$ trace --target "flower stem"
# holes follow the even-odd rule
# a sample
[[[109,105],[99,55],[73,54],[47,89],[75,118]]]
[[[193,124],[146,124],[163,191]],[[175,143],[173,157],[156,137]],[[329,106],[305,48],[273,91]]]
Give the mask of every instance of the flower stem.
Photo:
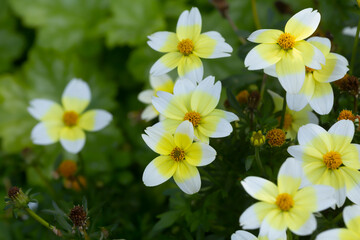
[[[349,74],[351,75],[353,73],[353,69],[356,57],[357,48],[359,36],[360,28],[360,19],[359,21],[356,32],[354,43],[353,47],[351,60],[350,65]]]
[[[264,91],[265,89],[267,77],[266,73],[265,75],[264,73],[261,86],[260,91],[260,102],[258,106],[258,110],[259,110],[263,102]]]
[[[255,159],[258,166],[259,167],[262,174],[264,177],[266,174],[260,158],[260,153],[259,155],[260,150],[259,147],[255,147]]]
[[[282,129],[283,127],[285,117],[286,109],[286,103],[287,105],[286,100],[286,95],[283,100],[283,104],[282,111],[281,119],[279,128]]]
[[[356,95],[352,96],[354,97],[354,104],[353,108],[354,106],[353,111],[354,115],[358,114],[357,113],[357,100],[358,96]]]
[[[256,0],[251,0],[252,10],[253,17],[255,25],[257,29],[261,29],[260,21],[258,15],[256,7]]]
[[[29,208],[25,208],[25,211],[32,217],[41,224],[50,230],[56,235],[58,236],[62,236],[62,235],[61,231],[54,226],[53,226],[46,221],[34,212]]]

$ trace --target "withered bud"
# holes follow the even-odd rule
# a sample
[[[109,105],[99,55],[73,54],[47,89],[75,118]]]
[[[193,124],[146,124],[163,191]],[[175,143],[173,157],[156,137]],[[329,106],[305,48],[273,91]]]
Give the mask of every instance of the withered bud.
[[[69,218],[72,222],[75,228],[84,229],[87,227],[87,219],[88,221],[87,213],[83,207],[78,205],[79,206],[74,206],[71,210],[69,214]]]
[[[236,96],[237,101],[241,104],[246,104],[248,101],[250,94],[247,90],[243,90],[239,92]]]
[[[226,18],[227,12],[229,8],[229,5],[227,1],[225,0],[210,0],[210,1],[214,6],[214,7],[218,9],[218,10],[222,16],[222,17]]]
[[[260,95],[258,91],[252,91],[248,99],[248,105],[249,109],[256,109],[258,106],[260,99]]]
[[[14,204],[15,208],[24,208],[28,207],[28,203],[30,202],[30,198],[19,188],[15,186],[12,186],[8,191],[8,197],[12,200],[10,201]]]
[[[8,197],[12,200],[14,200],[20,191],[20,189],[18,187],[15,186],[11,187],[8,191]]]
[[[357,96],[359,92],[359,80],[357,77],[346,74],[344,77],[334,82],[334,83],[342,92],[346,92],[354,96]]]

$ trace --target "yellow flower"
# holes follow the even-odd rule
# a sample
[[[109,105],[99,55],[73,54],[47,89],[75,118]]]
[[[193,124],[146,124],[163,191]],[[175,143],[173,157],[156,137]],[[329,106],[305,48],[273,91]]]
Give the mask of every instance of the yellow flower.
[[[339,208],[344,204],[346,197],[355,203],[360,204],[360,172],[357,170],[360,169],[360,145],[351,143],[355,131],[353,122],[349,120],[342,120],[337,122],[327,131],[315,124],[308,124],[300,128],[298,134],[299,145],[289,147],[288,152],[294,157],[302,163],[304,175],[307,184],[319,184],[331,186],[336,190],[336,204]]]
[[[317,27],[320,21],[320,14],[311,8],[307,8],[295,14],[287,23],[285,27],[285,32],[278,30],[264,29],[253,32],[248,38],[248,40],[260,44],[251,50],[245,58],[245,65],[250,70],[257,70],[267,68],[274,64],[277,76],[282,86],[287,92],[296,93],[300,90],[304,82],[305,76],[305,65],[314,69],[321,69],[320,63],[325,63],[324,55],[315,46],[303,40],[313,34]]]
[[[199,173],[196,166],[204,166],[210,164],[216,158],[216,152],[210,145],[199,142],[193,142],[194,136],[194,126],[188,121],[184,121],[178,126],[174,135],[155,126],[147,128],[142,136],[143,139],[151,149],[160,155],[147,165],[143,174],[143,181],[146,186],[156,186],[166,181],[173,176],[174,180],[181,190],[188,194],[192,194],[198,192],[201,186],[201,181]]]
[[[273,183],[265,179],[258,177],[247,177],[241,182],[246,192],[254,198],[260,201],[249,207],[240,217],[240,225],[244,229],[253,229],[260,228],[261,235],[265,235],[270,239],[275,239],[283,237],[288,227],[294,233],[301,236],[311,234],[316,228],[316,220],[313,213],[329,208],[335,202],[334,195],[334,191],[331,187],[318,185],[309,186],[299,189],[301,184],[301,166],[294,158],[288,158],[282,165],[279,171],[277,180],[278,184],[277,186]]]
[[[89,131],[97,131],[102,129],[109,124],[112,119],[112,115],[104,110],[90,110],[83,113],[90,101],[91,94],[88,84],[80,79],[74,79],[69,82],[64,91],[62,97],[62,106],[50,100],[42,99],[35,99],[31,101],[28,111],[33,117],[40,121],[33,129],[31,135],[32,140],[35,144],[42,145],[48,145],[59,141],[66,151],[73,153],[78,153],[83,147],[85,143],[85,135],[84,130]]]
[[[203,66],[200,58],[217,58],[230,56],[233,47],[226,43],[224,39],[218,32],[212,31],[201,34],[202,20],[199,10],[194,6],[189,13],[189,11],[185,11],[181,14],[177,23],[176,33],[164,31],[158,32],[151,35],[149,37],[148,45],[155,50],[166,54],[159,59],[152,67],[150,71],[150,75],[161,75],[166,73],[177,67],[178,67],[178,73],[180,77],[185,77],[195,82],[202,80],[203,74]]]
[[[303,110],[297,111],[291,110],[288,106],[286,107],[285,116],[283,127],[286,133],[286,137],[291,139],[295,139],[299,128],[303,125],[310,123],[318,124],[318,120],[317,116],[313,113],[311,108],[308,104],[307,106],[302,109]],[[268,92],[272,98],[274,103],[274,113],[277,112],[282,111],[283,101],[283,97],[282,97],[276,93],[270,90],[268,90]],[[278,118],[280,124],[281,118],[282,117]]]
[[[157,96],[157,91],[162,91],[166,92],[173,93],[174,83],[172,79],[166,74],[158,76],[150,76],[150,82],[152,89],[145,90],[141,92],[138,96],[138,100],[148,105],[144,110],[141,115],[141,118],[144,120],[149,121],[155,118],[159,115],[159,113],[154,107],[152,104],[152,98],[153,96]]]

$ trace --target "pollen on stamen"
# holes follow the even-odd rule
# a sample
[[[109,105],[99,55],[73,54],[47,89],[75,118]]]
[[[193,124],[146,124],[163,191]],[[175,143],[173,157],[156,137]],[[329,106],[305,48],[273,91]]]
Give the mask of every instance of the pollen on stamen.
[[[281,209],[279,210],[285,211],[289,211],[294,205],[294,201],[291,195],[287,193],[281,193],[283,194],[279,194],[276,199],[276,205]]]
[[[329,152],[323,155],[323,161],[328,169],[332,169],[333,170],[337,169],[343,164],[340,153],[339,153],[335,151],[329,151]]]
[[[181,53],[186,56],[190,55],[193,51],[194,47],[194,44],[192,40],[190,39],[184,39],[178,43],[177,48],[180,52]]]
[[[288,33],[284,33],[280,35],[277,42],[280,47],[285,50],[292,49],[295,45],[295,37]]]
[[[184,119],[185,120],[191,121],[190,122],[194,125],[192,126],[197,127],[199,124],[201,120],[201,117],[199,113],[194,111],[189,111],[191,112],[186,113]]]
[[[170,154],[170,156],[174,161],[178,162],[184,160],[185,156],[185,154],[184,150],[180,149],[182,148],[176,147],[175,147]]]
[[[306,73],[312,73],[316,70],[309,67],[305,66],[305,69]]]
[[[63,121],[65,125],[71,127],[76,125],[77,124],[79,115],[74,111],[66,111],[63,116]]]

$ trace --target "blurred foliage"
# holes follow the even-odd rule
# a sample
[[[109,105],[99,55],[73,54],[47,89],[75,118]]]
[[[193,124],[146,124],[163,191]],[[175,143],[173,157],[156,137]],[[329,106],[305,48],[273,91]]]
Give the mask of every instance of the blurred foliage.
[[[244,68],[243,59],[253,45],[249,43],[242,45],[238,37],[245,37],[255,29],[251,9],[251,1],[229,0],[229,14],[240,30],[236,33],[208,0],[193,1],[189,0],[32,0],[0,0],[0,174],[2,185],[0,195],[5,197],[8,187],[15,185],[41,193],[37,196],[39,203],[37,212],[49,222],[71,232],[66,215],[74,205],[81,204],[85,196],[89,210],[89,232],[91,238],[96,239],[193,239],[219,240],[228,238],[238,227],[238,217],[253,201],[241,188],[239,181],[249,175],[261,175],[254,161],[254,150],[249,141],[252,130],[268,130],[278,125],[270,96],[264,95],[263,104],[257,109],[250,110],[237,102],[235,96],[240,90],[259,91],[263,77],[261,71],[251,72]],[[219,31],[235,50],[230,58],[204,61],[205,75],[214,75],[224,86],[220,107],[233,111],[241,117],[241,121],[235,124],[233,134],[227,138],[211,140],[218,153],[217,161],[201,169],[202,187],[200,192],[191,196],[184,195],[171,180],[155,188],[146,188],[141,181],[144,168],[155,156],[140,138],[144,128],[153,124],[140,121],[140,113],[144,107],[137,99],[138,92],[149,86],[148,73],[151,66],[161,55],[146,45],[147,36],[157,31],[175,31],[176,23],[181,12],[194,6],[200,9],[203,21],[203,31]],[[65,152],[58,143],[48,146],[36,146],[31,143],[30,132],[37,122],[27,112],[30,99],[45,98],[59,102],[65,85],[74,77],[83,79],[89,83],[92,95],[90,108],[103,108],[113,113],[114,120],[110,126],[97,133],[87,133],[86,145],[80,155],[73,155]],[[320,11],[322,19],[317,35],[330,37],[333,42],[333,50],[351,59],[353,37],[341,35],[343,26],[355,26],[359,18],[359,11],[355,1],[320,0],[292,1],[277,1],[257,0],[257,6],[262,28],[282,28],[289,17],[303,8],[312,7]],[[0,240],[33,239],[59,239],[22,212],[15,220],[10,210],[0,213]],[[76,190],[64,188],[64,179],[58,177],[55,170],[63,159],[76,160],[79,166],[78,174],[85,177],[86,185]],[[260,153],[268,178],[274,181],[279,167],[288,155],[285,149],[294,142],[288,141],[281,148],[262,147]],[[334,123],[339,112],[343,109],[352,109],[353,99],[335,89],[335,105],[331,114],[319,117],[321,123],[326,129]],[[269,77],[266,87],[284,95],[278,81]],[[358,57],[353,75],[360,76],[360,60]],[[354,141],[360,139],[358,131]]]

